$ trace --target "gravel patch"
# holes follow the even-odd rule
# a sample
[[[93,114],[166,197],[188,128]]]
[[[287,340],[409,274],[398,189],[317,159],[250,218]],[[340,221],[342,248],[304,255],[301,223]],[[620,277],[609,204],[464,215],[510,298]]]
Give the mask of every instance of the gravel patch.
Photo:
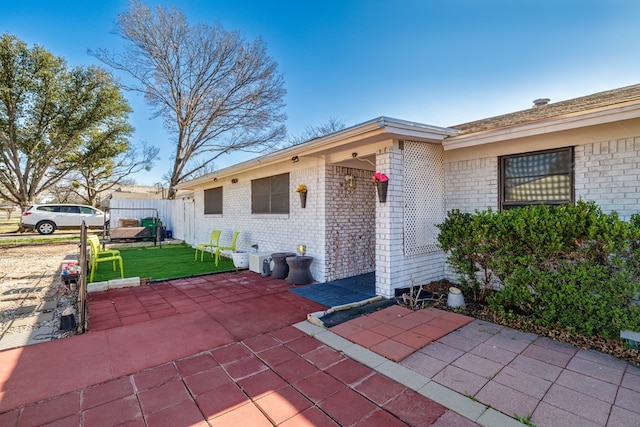
[[[61,266],[64,261],[78,261],[78,242],[74,243],[62,243],[7,245],[0,246],[0,350],[16,346],[12,344],[1,344],[12,342],[11,335],[33,331],[52,330],[50,339],[57,339],[76,334],[75,331],[59,331],[62,312],[66,309],[72,308],[77,321],[79,320],[78,311],[78,293],[76,284],[66,285],[61,278]]]

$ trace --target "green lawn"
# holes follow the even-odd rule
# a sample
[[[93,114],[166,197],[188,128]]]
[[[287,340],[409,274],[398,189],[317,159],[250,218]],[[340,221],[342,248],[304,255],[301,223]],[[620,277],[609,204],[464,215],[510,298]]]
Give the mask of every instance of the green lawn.
[[[18,226],[21,217],[19,212],[13,212],[9,220],[4,212],[0,212],[0,233],[12,233],[17,231],[19,227]]]
[[[123,259],[125,278],[136,277],[143,279],[158,280],[180,278],[225,271],[236,271],[233,262],[230,258],[220,257],[220,264],[216,267],[213,258],[206,252],[203,262],[194,259],[195,250],[186,244],[172,244],[170,245],[137,247],[129,248],[118,248]],[[106,281],[120,278],[119,271],[113,271],[110,263],[101,263],[94,275],[94,282]],[[115,249],[108,246],[107,249]]]

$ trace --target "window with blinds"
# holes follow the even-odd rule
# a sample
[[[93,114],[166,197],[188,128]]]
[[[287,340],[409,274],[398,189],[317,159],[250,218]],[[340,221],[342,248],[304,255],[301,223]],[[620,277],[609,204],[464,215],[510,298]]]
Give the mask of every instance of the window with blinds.
[[[574,154],[572,146],[567,148],[499,157],[500,171],[499,187],[500,193],[500,209],[507,209],[537,204],[556,205],[569,204],[574,202]]]
[[[204,191],[204,214],[223,214],[223,187],[216,187],[218,188],[208,189]]]
[[[252,214],[289,214],[289,173],[253,180],[251,182]]]

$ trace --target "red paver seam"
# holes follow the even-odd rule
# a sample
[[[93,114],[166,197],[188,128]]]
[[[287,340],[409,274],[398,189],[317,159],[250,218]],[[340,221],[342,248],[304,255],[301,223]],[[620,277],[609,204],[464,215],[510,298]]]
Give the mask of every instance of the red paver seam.
[[[391,306],[372,314],[362,317],[375,317],[376,321],[359,320],[361,321],[351,320],[328,329],[344,338],[393,361],[398,362],[409,356],[415,351],[463,326],[475,319],[459,314],[432,310],[425,317],[416,316],[417,312],[398,306]],[[389,339],[381,339],[382,335]],[[399,331],[395,334],[390,334],[394,331]],[[395,349],[394,345],[399,345]]]

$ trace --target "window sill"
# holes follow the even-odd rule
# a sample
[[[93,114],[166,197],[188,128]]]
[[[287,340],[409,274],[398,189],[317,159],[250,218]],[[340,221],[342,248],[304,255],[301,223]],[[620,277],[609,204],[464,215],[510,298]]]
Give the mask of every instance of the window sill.
[[[256,219],[289,219],[290,215],[288,214],[252,214],[251,218]]]

